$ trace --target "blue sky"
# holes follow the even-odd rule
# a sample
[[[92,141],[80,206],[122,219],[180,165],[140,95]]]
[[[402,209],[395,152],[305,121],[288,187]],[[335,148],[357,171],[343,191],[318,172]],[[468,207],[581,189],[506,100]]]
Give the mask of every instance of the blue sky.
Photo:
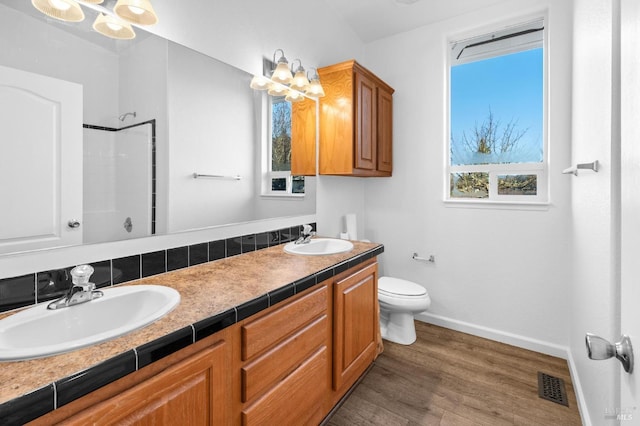
[[[476,125],[480,126],[491,110],[495,119],[500,121],[503,127],[511,121],[517,122],[516,127],[522,130],[528,129],[520,142],[521,149],[513,162],[542,162],[543,122],[543,50],[540,48],[451,67],[451,130],[454,141],[460,140],[463,131],[470,135]]]

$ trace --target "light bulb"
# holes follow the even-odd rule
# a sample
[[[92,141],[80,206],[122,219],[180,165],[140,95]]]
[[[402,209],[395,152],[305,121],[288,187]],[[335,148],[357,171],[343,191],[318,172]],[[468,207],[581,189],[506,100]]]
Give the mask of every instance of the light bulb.
[[[291,102],[296,102],[301,101],[304,99],[303,94],[295,90],[289,90],[286,95],[285,100]]]
[[[305,93],[308,96],[316,98],[325,96],[325,93],[321,84],[319,80],[317,79],[312,79]]]
[[[111,30],[116,31],[120,31],[123,27],[123,26],[115,22],[110,22],[112,21],[106,23],[106,24]]]
[[[93,25],[94,30],[108,37],[116,39],[131,39],[135,37],[135,33],[130,25],[123,21],[121,21],[116,17],[99,13]]]
[[[296,90],[303,91],[308,87],[309,83],[308,79],[307,78],[303,69],[298,71],[297,71],[291,82],[291,86],[290,87]]]
[[[143,9],[135,6],[129,5],[128,8],[131,12],[137,15],[140,15],[144,13],[146,11]]]
[[[63,11],[70,9],[71,5],[71,4],[65,1],[61,0],[49,0],[49,2],[53,8]]]
[[[250,87],[253,89],[258,90],[267,90],[272,82],[266,77],[261,75],[255,75],[252,79],[250,83]]]
[[[274,83],[273,85],[272,83],[268,90],[268,94],[272,96],[282,96],[286,95],[289,89],[287,87],[280,84]]]
[[[44,14],[50,17],[67,22],[79,22],[83,20],[85,16],[80,5],[75,0],[31,0],[32,5],[38,10]]]
[[[287,62],[280,62],[274,71],[272,76],[272,80],[282,84],[289,84],[293,78],[288,66]]]

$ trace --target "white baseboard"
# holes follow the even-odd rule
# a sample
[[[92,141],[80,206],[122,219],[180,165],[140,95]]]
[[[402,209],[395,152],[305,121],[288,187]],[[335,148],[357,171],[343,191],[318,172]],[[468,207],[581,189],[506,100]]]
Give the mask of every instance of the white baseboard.
[[[492,340],[557,357],[567,360],[580,414],[584,426],[591,426],[592,424],[590,420],[584,395],[571,351],[568,347],[563,346],[502,331],[432,314],[428,312],[423,312],[415,316],[415,319],[421,321]]]
[[[481,326],[433,314],[426,312],[416,314],[415,319],[425,322],[492,340],[527,349],[568,360],[568,347],[563,346],[506,332],[499,330]]]

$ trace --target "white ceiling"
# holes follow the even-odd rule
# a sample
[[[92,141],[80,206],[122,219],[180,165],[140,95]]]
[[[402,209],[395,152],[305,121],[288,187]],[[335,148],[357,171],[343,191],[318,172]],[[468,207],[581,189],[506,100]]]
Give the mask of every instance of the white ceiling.
[[[410,30],[429,24],[510,0],[323,0],[332,10],[352,28],[361,40],[366,43]]]

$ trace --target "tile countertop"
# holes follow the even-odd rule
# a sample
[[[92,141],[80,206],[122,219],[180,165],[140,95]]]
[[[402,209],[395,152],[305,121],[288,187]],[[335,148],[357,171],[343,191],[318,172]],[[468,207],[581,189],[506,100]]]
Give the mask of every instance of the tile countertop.
[[[257,311],[238,316],[239,308],[248,302],[263,298],[269,293],[302,280],[308,284],[314,274],[323,279],[383,252],[383,246],[379,244],[353,241],[354,249],[349,252],[322,256],[304,256],[284,253],[282,245],[272,247],[129,282],[121,285],[155,284],[169,286],[179,291],[181,298],[179,305],[170,313],[150,325],[109,341],[67,353],[35,360],[0,363],[0,406],[17,398],[83,371],[160,338],[189,327],[201,321],[230,310],[235,310],[237,321]]]

